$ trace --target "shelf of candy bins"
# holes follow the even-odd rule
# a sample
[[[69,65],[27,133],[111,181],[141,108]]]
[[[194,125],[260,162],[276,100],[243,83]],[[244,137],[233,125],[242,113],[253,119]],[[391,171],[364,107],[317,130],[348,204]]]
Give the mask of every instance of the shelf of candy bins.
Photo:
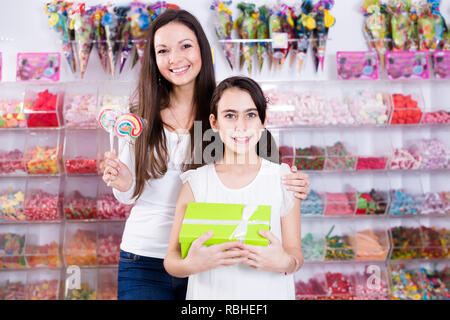
[[[346,128],[370,127],[377,128],[413,126],[444,126],[450,124],[450,99],[448,91],[444,88],[449,85],[448,81],[434,81],[426,82],[431,86],[424,97],[421,82],[395,82],[379,81],[372,83],[349,81],[328,81],[314,82],[287,82],[265,81],[260,83],[268,99],[267,128],[276,131],[282,131],[303,128]]]
[[[64,268],[60,269],[38,269],[7,271],[0,272],[0,300],[113,300],[117,299],[117,267],[107,267],[91,268],[79,267],[80,281],[80,288],[76,287],[77,283],[73,281],[73,270]]]
[[[65,266],[76,265],[78,266],[117,265],[119,260],[120,244],[125,222],[104,222],[66,222],[64,229],[64,240],[63,251]]]
[[[299,300],[387,300],[390,298],[388,272],[385,264],[379,263],[360,263],[353,263],[339,264],[335,263],[323,264],[318,263],[304,264],[300,270],[294,275],[296,299]]]
[[[59,300],[62,291],[61,274],[61,270],[43,269],[38,269],[40,270],[12,271],[0,272],[0,300]]]
[[[0,237],[1,241],[0,254],[0,269],[46,268],[59,268],[63,265],[61,253],[61,223],[46,224],[13,225],[0,225]]]

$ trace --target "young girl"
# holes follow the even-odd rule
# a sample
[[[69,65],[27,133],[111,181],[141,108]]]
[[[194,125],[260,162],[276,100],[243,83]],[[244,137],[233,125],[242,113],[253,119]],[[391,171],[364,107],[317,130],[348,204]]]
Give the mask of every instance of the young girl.
[[[179,176],[182,171],[187,169],[180,165],[185,154],[192,155],[196,144],[192,142],[194,134],[194,120],[204,123],[202,131],[209,129],[209,108],[213,92],[216,85],[210,45],[200,23],[193,15],[186,11],[170,9],[160,15],[152,22],[146,40],[146,46],[140,73],[137,93],[138,109],[132,111],[147,121],[147,125],[133,146],[125,143],[119,147],[120,154],[106,153],[103,180],[111,185],[115,196],[121,203],[135,204],[126,222],[122,239],[118,273],[118,299],[184,299],[187,281],[170,276],[164,268],[163,262],[167,249],[174,216],[176,201],[181,183]],[[293,168],[285,183],[295,191],[295,196],[305,200],[309,190],[308,176]]]
[[[164,263],[167,272],[176,277],[189,277],[187,299],[295,299],[295,294],[293,274],[299,269],[303,262],[300,232],[300,202],[282,183],[282,176],[290,171],[286,164],[279,165],[262,158],[257,153],[262,151],[259,142],[263,132],[266,113],[266,101],[261,89],[255,81],[242,77],[231,77],[220,83],[215,90],[212,98],[210,119],[211,127],[218,132],[224,145],[223,158],[200,168],[184,172],[181,176],[183,183],[178,197],[174,221],[167,254]],[[213,236],[213,232],[206,233],[193,242],[185,259],[181,259],[179,235],[188,202],[231,203],[250,205],[271,205],[270,231],[260,231],[261,236],[265,237],[271,242],[267,247],[241,244],[228,251],[231,242],[207,247],[202,244]]]

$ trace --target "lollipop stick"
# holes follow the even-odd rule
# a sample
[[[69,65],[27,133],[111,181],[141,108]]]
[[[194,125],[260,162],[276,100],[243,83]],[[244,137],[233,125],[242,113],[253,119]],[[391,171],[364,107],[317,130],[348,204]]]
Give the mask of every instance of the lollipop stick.
[[[111,131],[109,136],[110,142],[110,152],[113,153],[114,151],[114,135],[112,131]],[[110,186],[110,182],[111,182],[110,180],[107,184],[108,188]]]

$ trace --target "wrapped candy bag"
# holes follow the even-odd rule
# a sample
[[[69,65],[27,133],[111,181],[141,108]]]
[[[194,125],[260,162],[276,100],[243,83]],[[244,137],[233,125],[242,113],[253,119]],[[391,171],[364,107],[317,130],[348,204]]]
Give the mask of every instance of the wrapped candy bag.
[[[299,62],[297,68],[298,72],[301,72],[304,60],[307,54],[309,46],[310,41],[309,41],[313,31],[316,27],[316,23],[314,19],[311,14],[313,7],[312,0],[304,0],[301,6],[297,6],[294,10],[295,27],[294,31],[297,41],[293,43],[293,53],[291,56],[291,60],[290,65],[292,66],[295,59]]]
[[[364,33],[367,41],[372,49],[378,53],[379,59],[383,67],[385,66],[385,58],[386,52],[390,50],[390,21],[384,5],[380,4],[380,0],[367,0],[363,3],[362,10],[365,16],[364,29]]]
[[[241,10],[241,15],[236,21],[235,26],[241,39],[256,39],[256,33],[258,21],[256,17],[255,4],[250,3],[240,2],[237,7]],[[252,72],[252,59],[254,52],[255,46],[255,42],[241,42],[240,45],[240,69],[241,71],[246,63],[247,65],[247,70],[250,75]]]
[[[314,6],[313,11],[315,14],[316,27],[313,32],[313,39],[312,43],[314,55],[315,70],[318,71],[320,65],[322,72],[324,68],[325,51],[326,49],[326,43],[328,38],[328,34],[329,28],[335,24],[335,18],[328,12],[334,4],[334,0],[321,0]]]
[[[133,68],[138,60],[142,61],[142,58],[144,53],[145,41],[145,37],[148,32],[150,24],[150,13],[147,8],[146,4],[136,1],[135,1],[130,4],[130,13],[129,17],[131,20],[130,28],[131,34],[136,50],[135,59],[133,60],[132,67]],[[159,3],[156,5],[160,5]]]
[[[95,40],[95,44],[103,70],[106,72],[108,71],[108,48],[106,40],[106,32],[104,27],[101,22],[104,16],[107,12],[105,6],[99,5],[91,8],[93,10],[92,21],[94,28],[95,35],[94,40]]]
[[[283,31],[284,32],[288,34],[288,39],[292,40],[293,39],[295,38],[295,21],[294,23],[292,8],[285,4],[281,5],[282,10],[281,13],[281,27]],[[289,54],[292,48],[293,48],[294,42],[290,41],[288,41],[288,47],[285,52],[285,56],[284,59],[280,60],[280,66],[279,64],[280,69],[280,71],[282,67],[286,58]]]
[[[62,48],[63,54],[67,61],[72,72],[75,73],[76,71],[76,62],[74,53],[73,42],[71,37],[72,33],[69,30],[69,21],[67,15],[67,11],[68,3],[59,0],[57,1],[53,1],[45,5],[45,12],[49,18],[49,26],[53,28],[58,34],[62,43]]]
[[[427,3],[423,3],[422,10],[420,13],[418,20],[418,27],[420,50],[429,50],[432,52],[439,49],[443,40],[444,34],[446,27],[445,21],[439,12],[439,8],[440,0],[428,0]]]
[[[72,5],[69,9],[68,13],[70,20],[70,29],[74,30],[77,47],[78,58],[80,73],[81,78],[83,78],[86,71],[91,51],[92,51],[93,43],[95,34],[92,22],[93,9],[85,10],[85,4],[83,3]]]
[[[270,39],[274,37],[273,33],[279,33],[283,32],[281,24],[281,14],[277,6],[270,10],[269,21],[269,31]],[[285,54],[288,49],[279,49],[275,48],[271,44],[271,51],[272,61],[270,64],[271,66],[275,64],[275,69],[278,69],[281,64],[282,64],[281,60],[285,59],[286,55]]]
[[[120,45],[119,49],[120,55],[120,62],[119,73],[121,73],[128,57],[133,47],[133,39],[131,33],[131,22],[129,18],[130,6],[117,6],[113,9],[116,15],[118,26],[118,30],[120,41]]]
[[[215,16],[215,20],[214,24],[215,32],[219,40],[231,40],[231,35],[233,27],[233,23],[232,12],[226,6],[231,5],[232,1],[224,1],[214,0],[210,8],[210,9],[214,11]],[[226,57],[226,59],[232,70],[235,68],[235,64],[236,60],[235,55],[235,44],[228,42],[222,43],[222,47]]]
[[[414,48],[414,23],[411,19],[410,14],[411,0],[390,0],[387,7],[390,12],[391,16],[391,30],[393,42],[393,49],[399,51],[409,51]]]
[[[109,3],[106,7],[106,12],[102,18],[101,23],[105,31],[105,35],[107,50],[107,55],[109,63],[109,69],[112,76],[114,76],[115,72],[115,66],[117,59],[117,55],[119,50],[119,46],[120,46],[118,42],[119,38],[119,28],[117,18],[114,13],[114,9]]]
[[[258,8],[258,18],[257,35],[257,39],[262,40],[269,39],[269,26],[268,22],[269,12],[268,8],[264,5]],[[269,62],[272,60],[270,46],[269,48],[270,42],[258,42],[256,50],[258,59],[259,71],[261,72],[264,62],[266,55]],[[269,71],[271,68],[271,63],[269,66]]]

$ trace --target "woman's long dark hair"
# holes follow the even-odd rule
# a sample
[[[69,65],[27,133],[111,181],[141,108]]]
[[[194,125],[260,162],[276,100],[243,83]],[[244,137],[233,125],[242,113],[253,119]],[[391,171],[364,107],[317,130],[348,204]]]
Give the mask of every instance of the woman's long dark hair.
[[[248,77],[234,76],[235,77],[230,77],[222,81],[214,90],[210,106],[210,114],[213,114],[217,120],[218,114],[218,103],[226,89],[235,88],[248,92],[257,108],[258,116],[263,124],[266,118],[267,102],[266,98],[261,88],[257,82]],[[256,146],[256,152],[260,157],[276,163],[280,163],[278,148],[274,139],[270,132],[266,128]],[[221,160],[214,156],[213,155],[214,161]],[[217,133],[216,139],[220,139]]]
[[[162,177],[167,171],[167,166],[169,158],[163,124],[160,111],[169,106],[169,95],[172,89],[172,84],[163,77],[159,71],[156,61],[156,57],[154,45],[154,36],[157,30],[169,23],[176,22],[184,25],[194,32],[197,38],[201,54],[202,66],[195,83],[194,102],[195,121],[201,121],[203,134],[209,127],[209,108],[212,94],[216,84],[211,49],[206,36],[198,20],[191,14],[185,10],[169,9],[153,20],[146,38],[147,40],[136,92],[137,98],[137,108],[132,109],[137,115],[147,120],[147,124],[142,133],[137,139],[135,145],[135,167],[136,185],[133,196],[139,198],[143,191],[146,181]],[[194,157],[194,126],[190,129],[191,141],[190,156]]]

